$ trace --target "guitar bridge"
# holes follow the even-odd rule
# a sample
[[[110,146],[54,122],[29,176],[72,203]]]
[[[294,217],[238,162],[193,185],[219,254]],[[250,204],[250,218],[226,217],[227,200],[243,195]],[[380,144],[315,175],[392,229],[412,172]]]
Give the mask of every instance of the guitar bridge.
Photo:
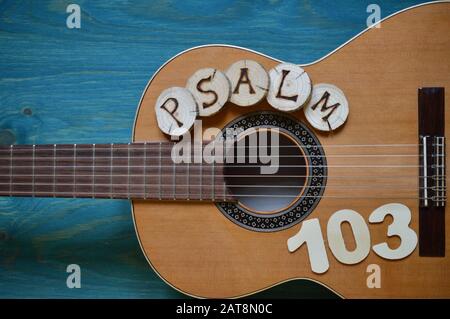
[[[419,196],[419,255],[430,257],[441,257],[445,256],[445,216],[446,194],[446,183],[445,162],[446,158],[445,145],[445,136],[444,98],[445,100],[444,88],[420,88],[418,97],[419,111]]]

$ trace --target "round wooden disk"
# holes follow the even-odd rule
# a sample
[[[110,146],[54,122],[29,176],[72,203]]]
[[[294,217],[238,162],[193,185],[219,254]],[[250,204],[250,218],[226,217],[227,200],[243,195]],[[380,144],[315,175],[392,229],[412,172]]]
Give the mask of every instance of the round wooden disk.
[[[288,112],[297,110],[306,104],[310,97],[312,87],[311,86],[311,81],[307,73],[300,67],[294,64],[282,63],[269,71],[270,83],[269,93],[268,94],[267,99],[270,105],[279,110]]]
[[[307,119],[312,126],[319,130],[326,131],[334,130],[341,126],[347,119],[349,112],[349,104],[342,90],[331,84],[321,83],[313,86],[312,96],[308,104],[304,109],[304,112]],[[334,105],[339,102],[339,107],[338,105],[327,119],[323,119],[333,110],[329,107]],[[327,109],[323,108],[326,98],[328,92],[329,95],[326,104]],[[316,104],[317,106],[313,108]]]
[[[209,68],[205,68],[197,71],[188,79],[186,87],[187,87],[194,97],[197,103],[199,116],[210,116],[218,112],[229,99],[231,94],[231,86],[229,81],[225,74],[217,69]]]
[[[190,130],[195,121],[197,113],[197,106],[194,98],[188,89],[179,87],[172,87],[163,91],[158,98],[155,107],[156,116],[158,125],[162,132],[172,136],[180,136]]]
[[[237,105],[245,107],[254,105],[260,101],[266,96],[269,86],[269,77],[263,66],[252,60],[239,60],[231,65],[226,72],[226,75],[230,81],[231,85],[231,94],[230,101]]]

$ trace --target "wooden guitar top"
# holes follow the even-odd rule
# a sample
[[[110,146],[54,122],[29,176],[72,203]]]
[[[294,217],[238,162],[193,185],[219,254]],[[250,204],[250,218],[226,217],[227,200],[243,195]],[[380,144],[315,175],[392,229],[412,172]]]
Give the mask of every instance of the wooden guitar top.
[[[257,232],[245,229],[231,222],[210,202],[136,201],[132,203],[135,226],[142,249],[150,264],[162,279],[181,292],[198,297],[236,297],[251,294],[288,280],[302,278],[318,282],[345,298],[377,297],[381,298],[436,297],[450,297],[450,218],[446,216],[445,257],[420,257],[418,247],[406,258],[399,260],[383,259],[371,250],[366,259],[356,265],[346,265],[340,262],[328,251],[329,270],[322,274],[312,273],[306,246],[291,253],[287,248],[287,240],[298,232],[301,224],[276,232]],[[328,186],[339,182],[338,176],[345,174],[373,176],[366,183],[380,183],[375,174],[399,176],[410,175],[418,176],[418,158],[406,158],[400,162],[406,166],[399,171],[368,168],[363,170],[341,169],[333,167],[343,163],[341,158],[328,156],[335,151],[334,145],[364,144],[369,145],[418,144],[418,89],[422,87],[446,87],[445,101],[450,105],[450,3],[436,3],[409,9],[382,21],[381,28],[369,29],[336,51],[318,62],[302,66],[309,75],[313,83],[332,83],[344,92],[349,102],[350,112],[346,124],[332,133],[315,131],[328,157]],[[213,68],[226,71],[229,66],[238,60],[249,59],[260,63],[268,71],[281,61],[246,49],[228,46],[213,45],[190,49],[175,57],[162,67],[150,81],[144,93],[136,116],[133,141],[164,141],[168,138],[159,130],[154,112],[154,105],[160,93],[166,88],[176,86],[184,87],[187,81],[198,69]],[[337,198],[324,196],[307,220],[318,217],[325,239],[327,222],[333,213],[342,209],[351,209],[362,215],[366,221],[374,209],[388,203],[401,203],[411,209],[412,217],[410,227],[418,234],[418,199],[395,199],[401,190],[392,189],[378,196],[378,191],[368,188],[357,193],[365,198]],[[264,100],[259,104],[248,107],[241,107],[228,103],[218,113],[203,119],[203,129],[210,127],[221,128],[236,118],[250,112],[274,109]],[[387,229],[393,219],[387,218],[383,223],[369,224],[371,245],[387,241],[391,249],[399,246],[401,241],[395,236],[388,238]],[[367,287],[367,267],[371,264],[379,265],[381,272],[381,288]],[[351,230],[345,226],[342,231],[349,250],[353,250],[355,244]],[[298,110],[290,114],[308,126],[303,110]],[[356,157],[350,161],[355,165],[363,165],[368,159]],[[404,181],[418,189],[419,183],[417,178]],[[399,153],[398,149],[386,148],[382,151],[388,154]],[[450,112],[446,112],[445,122],[450,128]],[[388,165],[390,158],[381,158],[378,163]],[[325,189],[325,195],[336,194],[335,189]],[[409,151],[414,154],[419,154],[418,146]]]

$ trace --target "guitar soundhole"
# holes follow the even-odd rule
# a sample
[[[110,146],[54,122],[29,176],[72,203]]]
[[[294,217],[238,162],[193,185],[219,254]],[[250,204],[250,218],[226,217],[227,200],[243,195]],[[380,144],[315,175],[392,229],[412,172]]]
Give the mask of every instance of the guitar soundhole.
[[[321,199],[326,186],[327,168],[326,158],[318,138],[301,122],[285,114],[264,111],[247,114],[227,125],[223,132],[223,138],[240,141],[244,136],[247,140],[243,145],[255,145],[255,141],[251,143],[247,142],[256,136],[251,134],[260,135],[263,130],[271,132],[267,136],[267,143],[268,159],[272,158],[270,134],[278,134],[279,154],[278,170],[269,175],[261,172],[262,167],[269,167],[271,162],[260,158],[259,139],[257,141],[256,163],[250,160],[255,160],[255,153],[251,154],[247,148],[242,159],[244,163],[238,163],[239,156],[236,149],[240,147],[239,142],[235,143],[232,163],[225,161],[223,172],[229,193],[234,196],[235,201],[217,202],[217,208],[233,223],[249,230],[261,232],[271,232],[285,229],[297,224],[311,214]]]
[[[269,214],[287,209],[295,203],[302,194],[308,175],[308,165],[303,151],[298,143],[285,133],[266,129],[252,130],[250,134],[245,135],[234,144],[233,150],[228,150],[229,158],[233,158],[232,163],[226,163],[224,169],[225,181],[229,191],[239,204],[251,212],[262,214]],[[265,134],[267,138],[267,144],[261,138],[260,134]],[[267,151],[261,151],[264,146]],[[258,145],[253,145],[256,141]]]

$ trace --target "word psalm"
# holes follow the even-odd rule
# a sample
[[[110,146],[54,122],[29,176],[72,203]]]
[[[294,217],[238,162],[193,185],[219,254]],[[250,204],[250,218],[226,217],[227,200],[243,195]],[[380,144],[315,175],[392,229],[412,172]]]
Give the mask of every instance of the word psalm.
[[[312,86],[309,76],[302,68],[296,65],[285,63],[279,64],[268,73],[260,63],[250,60],[239,60],[231,65],[226,72],[211,68],[200,69],[188,79],[186,87],[172,87],[163,91],[158,98],[155,105],[155,109],[158,125],[163,133],[173,136],[180,136],[189,131],[194,123],[196,116],[210,116],[216,114],[228,101],[241,107],[247,107],[257,104],[265,97],[270,105],[276,109],[283,111],[294,111],[306,105],[311,94]]]

